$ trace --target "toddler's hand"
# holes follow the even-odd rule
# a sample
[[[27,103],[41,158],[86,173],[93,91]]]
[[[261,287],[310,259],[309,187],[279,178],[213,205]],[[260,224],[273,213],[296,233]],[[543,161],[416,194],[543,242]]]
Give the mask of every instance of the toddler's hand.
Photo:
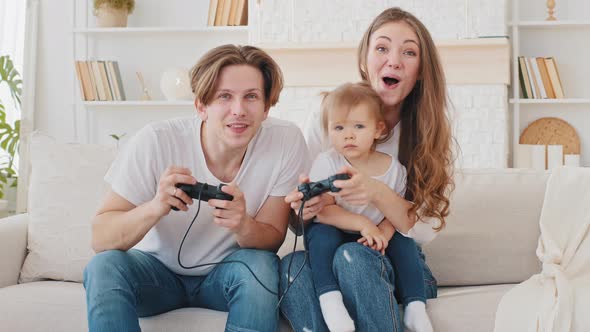
[[[363,228],[360,232],[362,236],[357,242],[358,242],[379,252],[383,255],[388,244],[388,240],[385,235],[378,227],[374,225],[370,225]]]

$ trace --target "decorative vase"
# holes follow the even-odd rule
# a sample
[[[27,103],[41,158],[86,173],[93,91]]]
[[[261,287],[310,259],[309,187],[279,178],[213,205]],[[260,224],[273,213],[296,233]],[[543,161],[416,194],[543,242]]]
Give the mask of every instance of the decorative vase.
[[[162,75],[160,82],[160,87],[162,92],[167,100],[193,100],[194,96],[191,88],[188,70],[183,68],[170,68],[165,71]]]
[[[96,18],[96,23],[98,27],[127,27],[128,12],[127,8],[114,8],[106,4],[102,4],[99,8],[95,13]]]

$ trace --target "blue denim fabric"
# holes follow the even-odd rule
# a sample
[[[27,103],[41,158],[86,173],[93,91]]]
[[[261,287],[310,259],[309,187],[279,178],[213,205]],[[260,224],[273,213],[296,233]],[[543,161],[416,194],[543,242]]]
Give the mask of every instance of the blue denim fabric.
[[[352,242],[341,245],[336,251],[332,267],[344,299],[345,305],[355,322],[357,331],[396,331],[403,332],[403,324],[401,320],[398,303],[395,294],[395,274],[390,260],[377,252],[360,244]],[[322,316],[318,298],[314,288],[311,269],[307,262],[297,279],[293,282],[280,307],[283,316],[288,320],[295,331],[328,331]],[[293,260],[291,271],[298,271],[304,261],[304,252],[298,251],[287,256],[281,261],[280,270],[280,283],[281,293],[287,286],[287,268],[291,259]],[[424,282],[426,298],[435,298],[437,294],[436,281],[424,260],[424,256],[418,246],[419,261],[423,268]]]
[[[277,331],[278,325],[277,296],[266,291],[254,278],[248,269],[240,263],[234,263],[217,265],[207,276],[184,276],[173,273],[156,258],[146,253],[136,250],[122,251],[112,250],[97,254],[89,263],[84,272],[84,285],[86,292],[89,331],[140,331],[138,318],[158,314],[183,307],[200,307],[229,312],[225,331]],[[261,281],[275,293],[278,289],[278,257],[271,252],[248,249],[240,249],[223,260],[239,260],[247,264]]]
[[[390,240],[385,252],[392,265],[395,277],[395,295],[397,300],[405,306],[409,303],[415,301],[421,301],[426,303],[426,292],[423,262],[420,256],[421,252],[413,239],[403,236],[399,232],[395,232],[393,236]]]
[[[340,289],[332,269],[333,258],[338,247],[344,243],[357,241],[361,235],[343,232],[334,226],[312,222],[306,227],[305,238],[306,248],[308,249],[309,261],[316,294],[318,297],[325,293]],[[386,253],[392,264],[395,277],[395,296],[404,306],[413,301],[418,301],[426,302],[423,268],[418,253],[417,246],[413,239],[405,237],[396,231],[387,246]]]

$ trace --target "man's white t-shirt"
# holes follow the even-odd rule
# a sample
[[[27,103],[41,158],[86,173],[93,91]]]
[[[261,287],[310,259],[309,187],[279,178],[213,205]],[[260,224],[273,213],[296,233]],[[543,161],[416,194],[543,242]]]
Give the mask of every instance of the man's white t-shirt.
[[[304,126],[304,136],[313,161],[321,152],[326,151],[330,148],[329,140],[324,133],[321,126],[321,112],[318,108],[311,112],[306,119]],[[440,221],[434,218],[430,218],[423,221],[418,221],[409,231],[407,235],[413,238],[420,245],[427,243],[433,240],[438,233],[432,228],[440,226]],[[376,150],[391,155],[396,159],[398,158],[399,147],[401,128],[401,122],[399,122],[392,130],[393,132],[388,140],[377,145]]]
[[[106,181],[111,184],[112,190],[136,206],[152,200],[156,194],[160,177],[167,167],[172,165],[189,168],[198,182],[205,183],[216,186],[221,182],[208,169],[200,142],[202,122],[200,118],[196,117],[174,119],[151,124],[139,131],[118,155],[105,177]],[[300,129],[291,123],[269,117],[265,120],[249,144],[241,166],[234,181],[245,196],[247,213],[254,218],[269,196],[285,196],[297,186],[298,175],[308,170],[310,162],[307,148]],[[191,221],[196,213],[199,200],[195,199],[187,212],[173,210],[156,224],[134,248],[149,253],[157,258],[175,273],[185,275],[206,275],[214,266],[186,270],[177,263],[178,250],[182,239]],[[213,222],[212,209],[206,202],[201,202],[200,212],[185,241],[182,249],[181,258],[183,265],[190,266],[206,263],[219,262],[239,248],[234,235],[226,228],[217,225]]]
[[[314,161],[309,176],[311,181],[318,181],[323,180],[335,174],[344,166],[352,166],[346,159],[334,149],[330,148],[328,151],[320,153]],[[407,176],[405,167],[395,158],[391,157],[391,162],[386,172],[382,174],[372,177],[375,179],[387,185],[402,196],[405,194]],[[365,216],[377,226],[382,221],[384,217],[383,213],[372,204],[362,205],[353,205],[348,203],[337,195],[335,199],[337,205],[351,212]]]

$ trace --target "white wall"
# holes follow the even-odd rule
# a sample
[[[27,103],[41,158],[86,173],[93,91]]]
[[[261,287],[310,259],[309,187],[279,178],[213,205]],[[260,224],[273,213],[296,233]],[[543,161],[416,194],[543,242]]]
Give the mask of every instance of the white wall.
[[[384,8],[403,4],[403,8],[415,13],[429,28],[435,38],[441,40],[489,35],[504,35],[506,22],[504,0],[467,1],[461,0],[434,2],[427,0],[398,1],[393,0],[371,1],[354,0],[332,1],[294,0],[264,0],[260,13],[250,10],[250,38],[254,41],[291,41],[298,42],[321,41],[358,41],[373,17]],[[38,73],[35,120],[36,127],[62,141],[79,141],[84,133],[84,109],[73,112],[74,98],[78,98],[78,87],[73,74],[72,28],[73,24],[73,0],[41,0]],[[121,68],[125,89],[129,99],[136,99],[140,91],[134,74],[136,70],[142,70],[154,100],[163,98],[159,90],[159,77],[166,68],[175,66],[190,67],[204,51],[216,45],[246,38],[241,34],[182,34],[153,37],[149,35],[120,36],[106,35],[92,38],[87,48],[93,59],[116,59]],[[461,145],[461,167],[505,167],[507,162],[509,118],[507,114],[506,87],[502,85],[484,86],[449,86],[449,93],[454,106],[453,113],[455,134]],[[209,1],[175,0],[172,5],[156,0],[137,1],[136,12],[130,16],[129,26],[205,26]],[[191,113],[190,108],[179,107],[166,110],[156,108],[144,109],[120,109],[96,108],[89,112],[94,126],[93,137],[98,143],[115,144],[107,135],[134,131],[148,121]],[[302,123],[307,111],[318,105],[317,93],[321,88],[286,88],[274,115]],[[77,36],[78,51],[85,49],[85,43]],[[74,131],[74,121],[78,121],[79,132]],[[89,15],[89,23],[93,26],[93,17]],[[86,24],[82,18],[77,25]],[[258,24],[258,14],[263,25]]]

